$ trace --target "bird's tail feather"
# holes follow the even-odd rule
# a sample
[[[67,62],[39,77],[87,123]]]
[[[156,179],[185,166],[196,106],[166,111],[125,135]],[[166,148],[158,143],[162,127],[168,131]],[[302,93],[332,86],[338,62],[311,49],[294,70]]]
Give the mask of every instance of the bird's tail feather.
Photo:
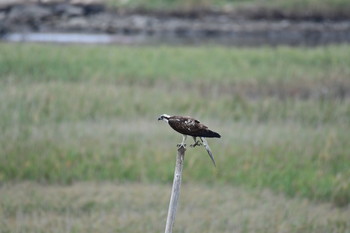
[[[215,167],[216,167],[216,165],[213,155],[209,146],[208,143],[205,138],[201,137],[200,138],[201,140],[211,159]]]
[[[216,132],[209,130],[207,130],[204,135],[201,136],[206,137],[215,138],[219,138],[222,136]]]

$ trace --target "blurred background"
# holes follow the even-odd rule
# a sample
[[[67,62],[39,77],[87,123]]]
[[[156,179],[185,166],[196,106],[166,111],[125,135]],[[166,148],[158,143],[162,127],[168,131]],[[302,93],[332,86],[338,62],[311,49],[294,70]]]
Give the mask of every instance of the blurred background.
[[[350,2],[346,0],[189,0],[88,0],[70,1],[0,0],[0,232],[158,232],[164,229],[175,163],[176,145],[183,138],[163,122],[156,121],[160,114],[193,116],[221,134],[222,139],[208,139],[218,167],[213,166],[204,148],[187,148],[182,187],[174,232],[325,232],[350,233]]]

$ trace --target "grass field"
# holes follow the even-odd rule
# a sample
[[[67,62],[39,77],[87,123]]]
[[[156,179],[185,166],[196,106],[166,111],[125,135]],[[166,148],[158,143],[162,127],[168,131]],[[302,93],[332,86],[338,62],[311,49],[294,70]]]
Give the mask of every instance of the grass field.
[[[72,189],[80,182],[89,182],[71,195],[73,199],[96,182],[118,182],[124,190],[127,182],[144,194],[153,184],[160,193],[170,191],[168,185],[172,180],[177,145],[182,136],[174,133],[164,122],[157,122],[157,118],[161,113],[192,115],[222,134],[222,139],[209,141],[217,162],[217,168],[213,167],[209,158],[203,148],[187,149],[183,180],[218,198],[218,206],[224,206],[229,199],[220,199],[226,188],[234,192],[232,187],[246,189],[247,195],[271,189],[271,195],[281,194],[289,198],[291,203],[306,198],[312,207],[324,212],[331,211],[331,207],[318,207],[330,205],[342,207],[345,212],[334,217],[311,217],[309,210],[303,210],[297,223],[283,221],[283,217],[266,230],[266,226],[251,224],[247,212],[238,218],[247,222],[247,226],[241,225],[238,232],[279,232],[280,227],[286,227],[286,232],[349,232],[349,225],[345,225],[350,197],[350,117],[350,46],[334,46],[315,48],[286,48],[160,47],[64,46],[2,43],[0,47],[0,186],[1,198],[2,213],[11,223],[2,222],[2,232],[40,232],[35,224],[43,213],[62,220],[47,220],[52,226],[69,227],[67,217],[84,208],[59,210],[35,204],[46,192],[65,192],[69,187],[57,185],[73,184]],[[106,212],[117,211],[117,207],[110,209],[106,205],[97,213],[88,211],[80,218],[75,218],[80,227],[75,232],[85,232],[84,223],[94,219],[101,224],[114,220],[101,218]],[[228,232],[233,226],[228,218],[221,218],[209,226],[208,232]],[[22,189],[39,199],[17,200],[17,192]],[[165,215],[164,204],[168,199],[168,192],[162,200],[162,211],[150,216],[154,222]],[[199,232],[205,225],[193,228],[187,224],[180,232]],[[129,226],[124,229],[111,225],[109,229],[134,232]],[[235,209],[219,212],[219,216],[234,214]],[[140,217],[130,210],[127,215],[136,221]],[[23,214],[28,205],[33,207],[33,211]],[[23,230],[18,219],[25,216]],[[28,189],[24,188],[26,181],[30,181]],[[94,199],[87,203],[92,205],[95,209]],[[43,184],[48,184],[48,191],[43,188]],[[55,200],[47,205],[58,205]],[[282,217],[291,214],[283,212]]]
[[[349,2],[345,0],[296,0],[290,1],[268,0],[260,1],[262,0],[147,0],[126,0],[122,1],[118,0],[101,0],[102,2],[106,2],[112,6],[131,7],[140,7],[150,9],[196,9],[203,8],[230,9],[236,7],[252,7],[252,6],[265,8],[266,9],[270,8],[289,11],[294,12],[302,12],[307,10],[314,12],[322,12],[326,13],[333,12],[349,12],[350,8]]]
[[[40,185],[33,183],[27,183],[4,185],[0,190],[0,232],[24,232],[28,233],[67,232],[160,232],[164,230],[170,191],[170,185],[150,184],[125,184],[105,182],[97,183],[75,183],[71,186],[48,185]],[[287,199],[282,196],[274,194],[268,191],[258,192],[220,185],[211,186],[190,183],[183,184],[174,231],[187,233],[196,232],[228,232],[249,232],[272,233],[282,232],[295,233],[350,233],[349,217],[350,209],[337,209],[328,204],[320,204],[316,205],[304,199]]]
[[[223,135],[223,139],[210,141],[217,158],[219,168],[212,167],[203,150],[189,149],[185,171],[186,179],[193,181],[224,183],[254,187],[267,188],[293,196],[298,195],[315,200],[332,201],[338,205],[346,205],[350,199],[349,146],[350,102],[348,97],[350,86],[350,46],[340,46],[308,49],[300,48],[241,48],[137,47],[77,46],[65,46],[0,44],[0,126],[2,133],[0,137],[0,181],[36,180],[41,182],[68,183],[87,180],[103,180],[171,182],[173,163],[168,161],[175,155],[175,145],[182,137],[173,133],[167,126],[156,121],[157,116],[163,113],[192,115],[202,120]]]

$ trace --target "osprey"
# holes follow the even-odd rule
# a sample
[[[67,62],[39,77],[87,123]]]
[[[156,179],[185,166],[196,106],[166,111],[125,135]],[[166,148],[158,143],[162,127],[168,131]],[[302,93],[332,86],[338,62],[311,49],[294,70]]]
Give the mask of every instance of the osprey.
[[[166,122],[176,131],[183,135],[183,139],[181,143],[176,146],[180,147],[184,147],[186,146],[185,142],[187,135],[192,136],[194,140],[194,144],[190,145],[192,147],[199,146],[203,144],[209,155],[215,167],[215,161],[209,146],[205,138],[219,138],[222,136],[215,132],[208,129],[208,127],[202,124],[197,120],[191,117],[185,116],[170,116],[166,114],[162,114],[157,120],[162,120]],[[200,138],[201,142],[196,140],[197,136]]]

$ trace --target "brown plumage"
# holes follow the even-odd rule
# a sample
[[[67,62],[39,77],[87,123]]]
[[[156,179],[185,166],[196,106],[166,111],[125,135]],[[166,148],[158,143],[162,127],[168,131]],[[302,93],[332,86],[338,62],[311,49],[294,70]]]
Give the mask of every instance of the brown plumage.
[[[215,137],[220,138],[221,136],[217,133],[208,129],[208,127],[203,124],[202,124],[197,120],[191,117],[177,116],[172,116],[168,118],[168,124],[176,131],[182,134],[191,136],[196,137],[206,137],[213,138]]]
[[[182,142],[177,146],[182,147],[186,147],[185,141],[188,135],[193,137],[195,143],[189,146],[193,147],[202,145],[203,144],[215,166],[215,162],[212,153],[208,144],[205,138],[220,138],[221,135],[213,131],[208,129],[208,127],[201,123],[197,120],[191,117],[185,116],[170,116],[166,114],[162,114],[157,120],[163,120],[167,122],[174,130],[182,134],[183,138]],[[199,137],[201,141],[196,140],[197,137]]]

